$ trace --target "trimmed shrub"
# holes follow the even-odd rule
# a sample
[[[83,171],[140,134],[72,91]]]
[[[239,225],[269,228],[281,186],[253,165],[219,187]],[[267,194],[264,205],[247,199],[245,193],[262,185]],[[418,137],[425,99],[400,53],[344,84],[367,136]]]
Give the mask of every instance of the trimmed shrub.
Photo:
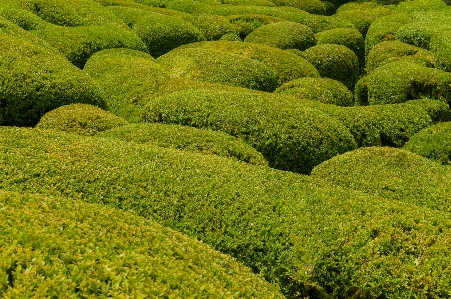
[[[205,244],[170,229],[162,227],[153,220],[147,220],[130,212],[126,212],[96,204],[90,204],[65,198],[13,193],[0,191],[0,204],[2,208],[0,224],[2,235],[0,239],[0,255],[2,259],[0,274],[2,281],[0,296],[5,297],[25,296],[32,297],[135,297],[144,295],[154,297],[216,297],[220,292],[225,297],[282,298],[275,288],[254,275],[250,271],[230,257],[220,253]]]
[[[378,44],[373,47],[370,51],[367,58],[366,65],[366,69],[368,73],[373,72],[376,68],[385,63],[393,62],[400,57],[412,56],[411,62],[418,61],[418,63],[430,67],[432,67],[434,63],[434,56],[429,52],[418,47],[407,44],[397,41],[386,41]]]
[[[448,169],[435,162],[405,150],[388,147],[370,147],[355,150],[333,158],[315,167],[310,177],[320,185],[326,185],[331,184],[360,191],[370,195],[376,195],[389,199],[448,212],[451,212],[450,191],[450,182],[451,176]]]
[[[278,18],[269,16],[253,14],[245,14],[243,15],[239,15],[229,16],[228,19],[235,29],[235,30],[241,39],[245,39],[247,35],[248,35],[255,30],[260,27],[265,25],[283,21],[285,20]]]
[[[258,61],[222,51],[199,48],[183,48],[181,49],[176,49],[158,58],[157,61],[161,65],[170,70],[172,76],[176,78],[181,78],[237,86],[271,92],[277,88],[277,78],[275,72],[264,64]]]
[[[297,8],[301,10],[305,11],[311,14],[320,15],[326,15],[326,7],[324,3],[319,0],[272,0],[272,2],[278,6],[285,6]]]
[[[439,123],[435,125],[425,129],[421,131],[412,137],[409,142],[405,144],[404,149],[427,158],[431,159],[443,164],[451,164],[451,122],[445,122],[443,123]]]
[[[434,21],[422,21],[410,23],[405,25],[398,30],[396,34],[396,40],[410,44],[430,51],[430,46],[431,38],[435,35],[439,34],[443,31],[448,31],[451,29],[451,25],[448,24],[451,20],[449,16],[447,19],[442,19]],[[444,21],[447,24],[443,24]]]
[[[358,58],[353,51],[344,46],[332,44],[322,44],[310,48],[304,51],[304,58],[310,62],[318,71],[321,76],[333,79],[342,82],[348,89],[353,90],[355,85],[359,78],[359,63]]]
[[[359,79],[355,86],[354,93],[354,102],[356,106],[362,106],[369,105],[368,96],[369,76],[364,76]]]
[[[235,6],[249,5],[254,6],[262,6],[275,7],[276,5],[272,2],[268,0],[221,0],[221,3],[224,4],[231,4]]]
[[[434,60],[436,69],[437,68],[451,73],[451,33],[447,32],[441,32],[438,34],[434,35],[431,39],[430,45],[431,51],[434,55],[435,60]]]
[[[104,105],[98,85],[91,78],[68,62],[65,58],[54,52],[26,41],[22,38],[17,38],[0,31],[0,78],[2,82],[0,86],[0,98],[1,106],[0,111],[2,123],[7,125],[28,126],[34,126],[45,113],[65,104],[76,103],[87,103],[100,106]]]
[[[233,159],[256,165],[268,165],[268,163],[259,152],[245,143],[241,140],[229,135],[218,131],[204,130],[184,126],[153,123],[154,124],[147,123],[145,124],[134,124],[117,128],[98,134],[99,137],[106,137],[118,139],[130,142],[145,143],[149,143],[154,144],[160,147],[171,148],[206,154],[211,154]]]
[[[293,22],[278,22],[260,27],[249,34],[244,41],[247,42],[261,44],[277,48],[284,49],[296,48],[302,51],[316,45],[315,37],[313,32],[308,26]]]
[[[407,105],[408,104],[420,107],[426,111],[434,123],[447,121],[451,120],[451,112],[448,103],[438,100],[426,98],[421,99],[406,101]]]
[[[354,105],[352,93],[340,82],[329,78],[312,78],[304,77],[284,84],[278,88],[275,92],[285,95],[289,95],[304,99],[322,102],[323,103],[341,106],[352,106]]]
[[[51,129],[60,131],[64,131],[81,135],[95,135],[100,132],[129,124],[125,120],[113,114],[91,105],[85,104],[71,104],[69,105],[62,106],[47,113],[42,117],[36,128],[43,129]]]
[[[171,123],[223,131],[229,134],[240,138],[263,154],[268,162],[270,167],[302,173],[309,173],[314,166],[338,154],[351,150],[355,147],[355,142],[348,130],[332,118],[317,110],[304,107],[291,101],[273,95],[236,89],[227,91],[198,89],[177,92],[161,97],[148,105],[144,109],[144,120],[151,122]]]
[[[209,14],[192,14],[187,20],[199,30],[207,40],[218,40],[226,34],[235,34],[236,32],[232,25],[226,17]]]
[[[0,160],[0,188],[65,196],[74,199],[102,203],[126,210],[131,210],[197,238],[244,263],[268,280],[279,284],[287,298],[314,296],[320,298],[344,298],[409,297],[413,292],[421,298],[437,297],[450,291],[451,279],[449,275],[451,258],[448,248],[451,236],[449,214],[414,205],[367,195],[342,188],[316,188],[310,178],[291,173],[253,166],[218,157],[201,155],[105,139],[84,137],[56,132],[2,127],[0,131]],[[124,231],[122,223],[134,223],[135,216],[104,209],[112,212],[101,220],[106,223],[100,230],[108,229],[108,219],[115,219],[111,232]],[[144,248],[147,255],[160,247],[155,240],[138,230],[139,238],[126,247],[140,253],[141,244],[134,250],[134,242],[145,241]],[[181,263],[190,262],[183,252],[168,252],[172,247],[164,243],[161,250],[162,256]],[[96,224],[95,209],[83,208],[68,211],[93,211],[83,225]],[[128,233],[120,234],[116,247],[108,247],[113,255],[122,253],[121,239]],[[202,265],[212,263],[208,269],[215,272],[218,266],[210,259],[215,254],[208,252],[209,258],[201,260]],[[69,225],[61,231],[61,221],[52,221],[61,236],[75,228]],[[228,287],[241,288],[241,281],[233,281]],[[99,229],[95,229],[99,244],[107,234],[98,235]],[[177,272],[184,276],[184,283],[190,278],[178,267]],[[46,212],[53,206],[40,200]],[[416,175],[425,185],[427,181],[422,173]],[[23,234],[15,242],[21,242],[29,235]],[[131,233],[137,227],[129,225],[126,231]],[[149,238],[156,246],[149,250]],[[184,247],[192,243],[187,239],[183,239]],[[153,264],[153,270],[167,268]],[[86,242],[84,248],[96,249]],[[195,248],[188,252],[203,253]],[[25,214],[20,206],[20,216]],[[128,220],[121,221],[121,214]],[[57,212],[59,218],[65,213]],[[31,232],[37,232],[34,225]],[[102,265],[104,259],[96,262]],[[249,281],[247,285],[256,285]]]
[[[241,42],[242,41],[238,35],[234,33],[228,33],[230,34],[226,34],[222,36],[219,40],[220,41],[237,41]]]
[[[211,5],[209,4],[215,4],[217,5],[221,3],[218,1],[211,1],[212,3],[207,3],[210,1],[205,1],[187,0],[135,0],[136,2],[156,7],[167,8],[187,13],[191,14],[196,13],[200,13],[208,11]]]
[[[275,71],[278,85],[303,77],[319,77],[319,73],[311,63],[295,54],[268,46],[250,43],[234,42],[223,41],[219,42],[208,42],[194,43],[183,47],[201,48],[211,50],[216,50],[228,52],[239,55],[243,57],[259,61]]]

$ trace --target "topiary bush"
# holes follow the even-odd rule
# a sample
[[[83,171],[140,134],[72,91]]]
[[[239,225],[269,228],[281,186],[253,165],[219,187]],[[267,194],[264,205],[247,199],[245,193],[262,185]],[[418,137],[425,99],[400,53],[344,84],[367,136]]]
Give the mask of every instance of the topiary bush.
[[[220,39],[219,37],[219,41],[237,41],[241,42],[242,41],[240,37],[237,34],[231,33],[223,35]]]
[[[315,66],[321,76],[333,79],[342,82],[348,89],[353,90],[355,85],[359,78],[359,63],[358,58],[353,51],[344,46],[332,44],[322,44],[310,48],[304,51],[303,57]]]
[[[294,48],[302,51],[316,45],[315,37],[313,32],[308,26],[293,22],[278,22],[276,23],[269,24],[258,28],[249,34],[244,41],[252,43],[262,44],[273,47],[283,49],[287,49]]]
[[[432,37],[430,43],[430,49],[434,56],[434,64],[436,68],[449,72],[451,72],[451,34],[448,32],[440,32],[440,34],[437,34]]]
[[[146,123],[144,124],[134,124],[113,128],[107,131],[99,133],[98,136],[118,139],[130,142],[145,143],[149,143],[154,144],[160,147],[171,148],[206,154],[212,154],[237,160],[256,165],[268,165],[262,154],[239,139],[224,133],[218,131],[204,130],[185,126],[154,123]]]
[[[412,105],[420,107],[426,111],[430,117],[434,124],[439,122],[443,122],[451,120],[451,111],[447,102],[428,98],[422,98],[424,99],[411,100],[406,102],[406,104]]]
[[[273,0],[272,2],[278,6],[285,6],[297,8],[301,10],[305,11],[311,14],[320,15],[326,15],[326,7],[324,3],[322,1],[318,0],[301,0],[297,1],[293,0]]]
[[[273,95],[236,89],[227,91],[198,89],[177,92],[161,97],[148,105],[144,108],[143,117],[145,121],[171,123],[222,131],[240,138],[263,154],[268,162],[270,167],[302,173],[308,173],[316,165],[338,154],[351,150],[355,147],[355,142],[348,130],[335,120],[320,111],[311,108],[307,108],[293,102]]]
[[[168,69],[173,77],[194,80],[237,86],[271,92],[277,88],[277,78],[275,72],[264,64],[258,61],[222,51],[199,48],[183,48],[181,49],[176,49],[158,58],[157,62],[164,67]]]
[[[228,16],[227,18],[234,28],[237,33],[241,39],[245,39],[247,35],[248,35],[259,27],[270,24],[285,21],[279,18],[263,15],[253,14],[244,14],[242,15],[236,15]]]
[[[313,78],[305,77],[288,82],[279,87],[275,92],[280,94],[294,96],[298,98],[306,99],[339,106],[352,106],[354,105],[352,93],[340,82],[329,78]]]
[[[187,18],[188,21],[200,31],[207,40],[219,40],[223,36],[227,34],[236,34],[236,30],[226,17],[209,14],[204,13],[202,14],[194,14]]]
[[[12,297],[16,295],[34,297],[133,297],[142,295],[160,297],[217,296],[218,292],[226,296],[262,298],[283,298],[276,288],[254,275],[250,271],[230,257],[220,253],[205,244],[171,229],[164,228],[155,221],[144,219],[130,212],[126,212],[96,204],[90,204],[61,197],[51,197],[0,191],[0,204],[2,208],[0,249],[2,286],[0,290],[0,297]]]
[[[64,131],[81,135],[89,135],[91,136],[103,131],[108,130],[128,124],[125,120],[111,113],[94,106],[86,104],[72,104],[68,105],[62,106],[49,112],[44,115],[36,126],[36,128],[43,129],[51,129],[60,131]]]

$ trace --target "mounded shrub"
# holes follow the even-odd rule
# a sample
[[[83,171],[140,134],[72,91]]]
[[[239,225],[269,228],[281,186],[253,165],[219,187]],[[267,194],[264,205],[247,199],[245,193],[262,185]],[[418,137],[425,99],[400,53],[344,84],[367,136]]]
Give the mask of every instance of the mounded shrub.
[[[199,48],[183,48],[181,49],[176,49],[158,58],[157,62],[164,67],[168,69],[173,77],[194,80],[237,86],[271,92],[277,88],[277,78],[275,72],[270,68],[261,62],[241,56],[222,51]]]
[[[311,14],[320,15],[326,15],[326,7],[324,3],[322,1],[318,0],[297,0],[299,1],[293,0],[272,0],[272,2],[278,6],[285,6],[297,8],[301,10],[305,11]]]
[[[368,97],[368,89],[370,76],[362,76],[356,84],[355,86],[354,93],[354,102],[356,106],[364,106],[369,104]]]
[[[133,297],[142,295],[160,297],[215,297],[220,293],[227,296],[262,298],[282,298],[275,288],[254,275],[250,271],[230,257],[220,253],[203,243],[170,229],[162,227],[153,220],[144,219],[135,214],[96,204],[90,204],[66,198],[24,194],[0,191],[0,205],[2,209],[0,224],[2,235],[0,246],[2,287],[0,293],[2,297],[26,296],[31,297]]]
[[[355,85],[359,78],[359,63],[358,58],[353,51],[344,46],[332,44],[322,44],[310,48],[304,51],[304,58],[310,62],[318,71],[321,76],[333,79],[342,82],[348,89],[353,90]]]
[[[0,31],[0,78],[2,82],[0,86],[0,98],[1,106],[0,111],[2,123],[6,125],[27,126],[34,126],[45,113],[60,106],[72,103],[87,103],[100,106],[104,105],[98,85],[91,78],[71,64],[66,59],[55,52],[26,41],[22,38],[18,38]]]
[[[125,120],[111,113],[94,106],[86,104],[71,104],[69,105],[65,105],[46,113],[41,119],[35,128],[44,129],[51,129],[60,131],[64,131],[81,135],[95,135],[100,132],[129,124]]]
[[[338,154],[354,149],[356,145],[352,136],[346,128],[330,117],[320,111],[310,108],[303,107],[289,99],[285,99],[274,95],[237,89],[225,91],[196,89],[172,93],[155,100],[144,108],[144,120],[150,122],[158,122],[178,124],[221,131],[240,138],[263,154],[268,162],[270,167],[302,173],[309,173],[314,166]]]
[[[316,45],[315,35],[309,27],[295,22],[279,22],[270,24],[258,28],[249,34],[244,41],[252,43],[262,44],[273,47],[283,49],[287,49],[294,48],[302,51]]]
[[[439,123],[433,126],[426,128],[415,135],[405,144],[404,149],[446,165],[451,164],[451,122],[445,122],[443,123]]]
[[[255,30],[260,27],[266,25],[278,22],[285,21],[279,18],[263,15],[253,14],[245,14],[243,15],[235,15],[227,17],[229,21],[233,26],[235,30],[241,39],[245,39],[247,35],[248,35]]]
[[[443,122],[451,120],[451,112],[448,103],[438,100],[426,98],[421,99],[406,101],[407,105],[408,104],[420,107],[426,111],[432,120],[434,124],[438,122]]]
[[[443,24],[443,22],[449,23],[451,20],[450,16],[446,19],[441,19],[434,21],[429,20],[425,21],[412,22],[401,27],[396,33],[396,40],[410,44],[430,51],[430,46],[431,38],[435,35],[439,34],[443,31],[448,31],[451,29],[451,25],[447,24]]]
[[[275,92],[285,95],[295,96],[295,97],[309,100],[318,101],[327,104],[331,104],[341,106],[354,106],[353,95],[341,82],[327,78],[313,78],[305,77],[288,82],[279,87]]]
[[[370,195],[376,195],[389,199],[448,212],[451,211],[450,194],[450,182],[451,176],[448,169],[435,162],[405,150],[388,147],[370,147],[355,150],[333,158],[315,167],[310,177],[320,185],[331,184],[360,191]]]
[[[232,25],[226,17],[209,14],[203,13],[205,14],[194,14],[186,19],[199,30],[207,40],[219,40],[223,36],[227,34],[235,34],[236,32]]]
[[[435,59],[434,62],[435,67],[444,71],[451,72],[451,33],[447,32],[441,32],[435,35],[431,38],[430,47]]]
[[[236,34],[234,33],[224,34],[220,39],[219,37],[219,41],[237,41],[241,42],[242,41],[240,37]]]
[[[275,48],[263,45],[248,43],[224,41],[218,42],[208,42],[194,43],[183,47],[199,48],[229,52],[235,54],[261,62],[275,71],[278,85],[302,77],[319,77],[319,73],[311,63],[295,54]]]
[[[185,126],[154,123],[147,123],[143,124],[134,124],[118,127],[98,134],[99,137],[106,137],[118,139],[130,142],[145,143],[149,143],[154,144],[160,147],[171,148],[206,154],[212,154],[237,160],[256,165],[266,165],[269,163],[263,158],[262,154],[239,139],[219,131],[203,130]]]
[[[235,6],[249,5],[254,6],[262,6],[275,7],[275,4],[272,2],[268,0],[221,0],[221,4],[231,4]]]

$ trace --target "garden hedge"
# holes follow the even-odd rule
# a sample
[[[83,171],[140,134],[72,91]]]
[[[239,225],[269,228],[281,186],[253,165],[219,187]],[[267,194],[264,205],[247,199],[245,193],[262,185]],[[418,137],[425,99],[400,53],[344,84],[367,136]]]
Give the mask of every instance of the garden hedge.
[[[43,129],[49,129],[68,132],[83,135],[95,135],[100,132],[123,126],[129,124],[125,120],[111,113],[94,106],[86,104],[71,104],[69,105],[65,105],[46,113],[36,126],[36,128]]]
[[[60,298],[105,297],[211,297],[282,298],[275,288],[254,275],[250,271],[230,257],[220,253],[203,243],[160,225],[153,220],[147,220],[132,213],[118,210],[98,204],[90,204],[65,198],[15,193],[0,191],[1,218],[0,223],[0,296],[5,298],[18,297],[56,297]]]
[[[449,249],[451,221],[448,213],[404,203],[328,186],[323,188],[315,187],[308,177],[232,161],[227,159],[99,138],[90,138],[48,131],[0,127],[1,160],[0,169],[0,188],[10,191],[36,192],[86,201],[106,204],[126,210],[132,210],[145,217],[151,217],[160,223],[199,239],[219,250],[233,256],[270,281],[278,283],[286,297],[344,298],[359,297],[374,298],[378,297],[395,298],[415,296],[419,298],[443,297],[450,293],[451,279],[449,275],[451,260]],[[112,229],[123,230],[118,211],[104,209],[119,217],[109,216],[101,220],[106,223],[114,222]],[[423,172],[416,177],[428,188],[427,181]],[[96,238],[103,240],[107,233],[99,236],[99,230],[94,229]],[[149,253],[147,240],[143,238],[145,253]],[[91,215],[90,220],[82,223],[86,227],[95,220]],[[187,259],[174,254],[181,264]],[[136,218],[129,213],[125,216],[130,221]],[[82,214],[90,210],[81,207]],[[68,226],[65,231],[76,229]],[[114,256],[115,247],[110,247]],[[161,251],[169,247],[164,244]],[[20,208],[20,215],[26,214]],[[136,228],[128,225],[129,230]]]
[[[206,154],[212,154],[237,160],[256,165],[268,165],[262,154],[239,139],[219,131],[203,130],[185,126],[154,123],[145,123],[143,124],[134,124],[113,128],[107,131],[99,133],[97,136],[102,137],[114,138],[130,142],[145,143],[149,143],[154,144],[160,147],[177,149]]]
[[[226,34],[219,38],[219,41],[240,41],[240,42],[242,41],[240,37],[237,34],[233,33],[228,33],[230,34]]]
[[[295,96],[295,97],[309,100],[318,101],[327,104],[331,104],[339,106],[354,106],[353,95],[343,83],[329,78],[313,78],[305,77],[288,82],[279,87],[275,92],[285,95]]]
[[[277,85],[277,80],[276,73],[270,68],[261,62],[238,55],[223,51],[200,48],[183,48],[173,50],[157,59],[158,63],[169,70],[171,76],[175,78],[180,78],[242,87],[270,92],[276,89]]]
[[[297,0],[299,1],[293,0],[272,0],[272,2],[278,6],[284,6],[297,8],[301,10],[305,11],[311,14],[320,15],[326,15],[326,7],[324,3],[322,1],[318,0]]]
[[[236,30],[226,17],[204,13],[202,14],[194,14],[187,17],[187,21],[188,21],[200,31],[207,40],[218,40],[226,34],[235,34]]]
[[[260,27],[266,25],[278,22],[285,21],[279,18],[263,15],[253,14],[244,14],[242,15],[237,15],[227,16],[227,18],[241,39],[245,39],[247,35],[248,35],[255,30]]]
[[[143,120],[150,122],[158,122],[179,124],[189,126],[219,130],[242,139],[263,154],[268,162],[270,167],[302,173],[309,173],[314,166],[338,154],[351,150],[356,147],[353,137],[345,127],[321,111],[299,105],[291,100],[274,95],[237,89],[233,90],[207,90],[197,89],[177,92],[163,96],[149,103],[143,110]]]
[[[359,78],[359,63],[358,58],[353,51],[344,46],[332,44],[322,44],[309,48],[303,52],[303,57],[315,66],[321,76],[333,79],[342,82],[348,89],[353,90],[355,85]]]
[[[289,49],[294,48],[303,51],[311,47],[316,45],[316,40],[313,31],[308,27],[298,23],[284,21],[286,22],[278,22],[262,26],[253,31],[243,41],[253,43],[262,44],[273,47],[283,49]]]
[[[437,68],[451,73],[451,33],[447,32],[440,32],[440,34],[436,34],[431,38],[430,47],[432,53],[433,53],[435,60],[434,60],[436,69]]]

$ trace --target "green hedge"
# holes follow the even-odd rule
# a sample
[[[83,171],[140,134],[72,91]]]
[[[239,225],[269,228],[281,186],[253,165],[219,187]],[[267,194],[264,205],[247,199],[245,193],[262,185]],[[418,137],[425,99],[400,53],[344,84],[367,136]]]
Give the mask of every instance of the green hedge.
[[[99,138],[83,138],[77,135],[35,130],[1,127],[0,132],[1,156],[0,173],[0,189],[33,192],[66,196],[73,199],[102,203],[138,213],[202,240],[217,249],[233,256],[267,279],[278,283],[287,297],[341,298],[364,297],[407,298],[414,295],[420,298],[442,297],[450,292],[451,279],[449,275],[451,260],[449,249],[451,220],[449,214],[414,205],[329,187],[321,188],[313,186],[311,179],[291,173],[239,163],[226,159]],[[106,223],[115,222],[110,231],[123,230],[120,213],[105,208],[112,214],[101,221]],[[182,254],[165,254],[170,246],[162,244],[162,255],[184,264],[190,260]],[[149,251],[148,239],[138,230],[139,239],[145,241],[145,245],[137,245],[136,251],[143,247],[147,255],[154,252],[154,247]],[[108,252],[121,254],[119,241],[125,236],[122,231],[115,247],[111,245]],[[107,234],[99,235],[106,227],[94,230],[99,243]],[[83,226],[95,223],[95,209]],[[58,235],[74,230],[68,225],[63,232],[58,220]],[[417,175],[425,185],[429,182],[422,173]],[[239,288],[240,283],[231,282],[230,287]],[[129,222],[136,218],[126,213]],[[402,168],[402,173],[410,169],[410,165]],[[80,208],[83,214],[91,209]],[[20,215],[24,215],[27,210],[20,209]],[[152,266],[153,271],[164,267]],[[190,276],[183,274],[185,283]],[[137,226],[128,226],[128,232]],[[209,265],[212,259],[204,258]],[[189,251],[192,258],[195,251]]]
[[[208,42],[194,43],[183,47],[196,48],[200,48],[212,50],[219,50],[235,54],[261,62],[270,68],[275,71],[278,85],[303,77],[319,77],[319,73],[311,63],[295,54],[268,46],[250,43],[223,41],[218,42]]]
[[[303,57],[315,66],[321,76],[333,79],[342,82],[348,89],[353,90],[355,85],[359,78],[359,63],[358,58],[353,51],[344,46],[332,44],[322,44],[309,48],[303,52]]]
[[[224,297],[282,298],[275,288],[254,275],[247,269],[229,257],[219,253],[203,243],[161,226],[153,220],[147,220],[132,213],[122,211],[96,204],[89,204],[64,198],[22,194],[0,191],[0,205],[1,209],[0,232],[0,296],[7,298],[14,297],[67,298],[98,297],[138,297],[142,296],[161,297],[217,297],[219,293]]]
[[[305,77],[288,82],[279,87],[275,92],[285,95],[296,96],[294,97],[305,99],[322,102],[323,103],[341,106],[354,106],[353,95],[341,82],[327,78],[313,78]]]
[[[262,44],[273,47],[283,49],[287,49],[294,48],[302,51],[316,45],[316,40],[313,32],[308,26],[293,22],[278,22],[259,27],[248,35],[244,41],[252,43]]]
[[[275,72],[270,68],[264,64],[258,61],[234,54],[222,51],[199,48],[183,48],[173,50],[157,59],[158,63],[169,70],[172,77],[216,83],[237,86],[271,92],[277,88],[277,78]]]
[[[118,139],[130,142],[145,143],[149,143],[154,144],[160,147],[177,149],[206,154],[212,154],[237,160],[256,165],[268,165],[262,154],[239,139],[219,131],[203,130],[185,126],[162,124],[157,123],[147,124],[133,124],[112,129],[98,134],[99,137],[106,137]]]
[[[228,34],[235,34],[236,30],[226,17],[209,14],[204,13],[202,14],[194,14],[187,17],[187,21],[188,21],[200,31],[207,40],[219,40],[223,35]]]
[[[219,41],[237,41],[241,42],[242,41],[240,37],[237,34],[233,33],[228,33],[230,34],[226,34],[219,38]]]
[[[313,169],[311,177],[318,184],[324,186],[330,184],[360,191],[370,195],[375,195],[394,200],[442,211],[451,212],[450,194],[451,190],[451,176],[448,168],[428,159],[405,150],[388,147],[368,147],[349,152],[331,159]]]
[[[311,14],[320,15],[326,15],[326,7],[324,3],[323,5],[323,2],[319,0],[272,0],[272,2],[278,6],[282,6],[293,7],[307,12]]]
[[[451,111],[449,107],[449,104],[443,101],[427,98],[412,100],[405,102],[408,104],[420,107],[426,111],[430,117],[434,124],[439,122],[443,122],[451,120]]]
[[[94,106],[86,104],[72,104],[68,105],[62,106],[49,112],[44,115],[36,126],[36,128],[43,129],[51,129],[60,131],[64,131],[81,135],[95,135],[100,132],[129,124],[125,120],[111,113]]]
[[[237,15],[227,16],[227,18],[234,28],[237,33],[241,39],[245,39],[247,35],[248,35],[255,30],[260,27],[266,25],[278,22],[285,21],[279,18],[263,15],[253,14],[244,14],[242,15]]]
[[[434,60],[436,69],[437,68],[451,73],[451,33],[447,32],[442,32],[439,34],[434,35],[431,39],[430,45],[431,51],[434,55],[435,60]]]
[[[196,89],[172,93],[157,99],[144,108],[144,121],[155,122],[172,123],[208,129],[219,130],[240,138],[263,154],[271,167],[302,173],[309,173],[314,166],[338,154],[354,149],[356,145],[352,136],[346,128],[330,117],[320,111],[314,109],[303,107],[289,99],[274,95],[237,89],[225,91]]]
[[[450,158],[451,158],[451,122],[445,122],[443,123],[439,123],[435,125],[425,129],[413,136],[410,140],[403,148],[407,150],[427,158],[434,160],[443,164],[451,164]]]

